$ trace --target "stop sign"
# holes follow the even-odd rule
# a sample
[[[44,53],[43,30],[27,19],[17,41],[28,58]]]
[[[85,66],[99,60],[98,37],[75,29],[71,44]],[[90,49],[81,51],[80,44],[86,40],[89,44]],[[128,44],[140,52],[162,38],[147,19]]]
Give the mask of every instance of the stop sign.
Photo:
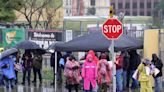
[[[102,32],[106,38],[111,39],[118,39],[120,35],[121,36],[123,32],[122,24],[119,20],[115,19],[109,19],[103,24],[102,31]]]

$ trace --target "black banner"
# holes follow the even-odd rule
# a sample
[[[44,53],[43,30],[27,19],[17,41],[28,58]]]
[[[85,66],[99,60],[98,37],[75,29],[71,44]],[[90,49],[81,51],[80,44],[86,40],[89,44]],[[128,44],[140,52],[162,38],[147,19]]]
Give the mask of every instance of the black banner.
[[[35,42],[41,46],[39,47],[45,48],[43,49],[47,49],[49,46],[50,45],[55,42],[58,41],[62,41],[62,32],[58,32],[48,31],[28,31],[28,39],[34,42]]]

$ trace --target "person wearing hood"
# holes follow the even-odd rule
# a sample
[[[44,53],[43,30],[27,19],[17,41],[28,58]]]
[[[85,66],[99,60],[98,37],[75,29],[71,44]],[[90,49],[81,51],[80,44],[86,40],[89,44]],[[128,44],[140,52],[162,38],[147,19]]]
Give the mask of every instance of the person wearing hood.
[[[96,64],[97,65],[99,60],[95,54],[96,53],[92,50],[91,50],[87,53],[91,55],[92,55],[93,59],[93,60]]]
[[[109,63],[107,61],[107,57],[105,53],[102,53],[100,57],[100,60],[98,64],[98,79],[99,91],[97,92],[107,92],[107,87],[109,86],[111,78],[111,69]]]
[[[155,81],[155,92],[162,92],[162,71],[163,65],[162,61],[158,58],[156,54],[152,54],[152,61],[151,61],[154,66],[159,70],[159,72],[155,77],[154,75]]]
[[[140,92],[153,92],[151,80],[152,73],[149,71],[147,70],[151,70],[151,63],[148,59],[144,59],[144,61],[139,65],[137,69],[138,69],[139,76],[138,80],[140,83]]]
[[[86,60],[83,65],[82,72],[82,76],[84,80],[84,88],[85,92],[92,92],[96,89],[96,85],[97,71],[96,62],[95,64],[94,58],[92,54],[88,54],[86,58]]]
[[[5,80],[5,84],[7,89],[11,88],[10,87],[10,85],[13,90],[14,86],[14,82],[16,78],[15,71],[14,70],[14,66],[15,58],[17,57],[15,57],[11,55],[11,56],[3,58],[0,63],[0,66],[2,70],[3,76],[3,77]]]
[[[65,65],[64,74],[64,75],[66,78],[66,88],[68,88],[68,92],[71,92],[73,87],[74,89],[75,87],[75,91],[78,92],[78,87],[82,78],[81,79],[80,70],[80,66],[79,61],[78,63],[73,55],[70,55],[68,60],[67,61]]]

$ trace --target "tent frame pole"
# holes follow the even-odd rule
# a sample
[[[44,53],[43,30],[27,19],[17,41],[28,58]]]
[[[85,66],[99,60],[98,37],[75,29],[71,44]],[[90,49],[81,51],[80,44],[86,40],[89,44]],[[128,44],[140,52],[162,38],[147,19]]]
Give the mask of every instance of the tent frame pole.
[[[55,50],[55,84],[54,82],[55,86],[55,92],[57,92],[57,52]]]

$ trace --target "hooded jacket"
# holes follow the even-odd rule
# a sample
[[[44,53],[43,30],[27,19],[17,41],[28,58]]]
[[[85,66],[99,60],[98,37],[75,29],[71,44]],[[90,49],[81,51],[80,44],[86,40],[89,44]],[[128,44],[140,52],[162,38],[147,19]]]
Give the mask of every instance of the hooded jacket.
[[[91,84],[93,89],[96,88],[96,84],[97,72],[97,68],[95,62],[92,55],[90,54],[88,54],[86,60],[83,65],[82,72],[82,76],[84,79],[84,90],[90,90],[90,84]],[[88,62],[90,61],[87,59],[92,58],[93,60],[92,62]]]
[[[91,50],[87,53],[91,55],[92,55],[93,59],[93,60],[96,64],[97,65],[99,60],[95,55],[94,51],[92,50]]]
[[[16,79],[16,77],[14,69],[14,61],[9,57],[8,57],[4,58],[4,59],[0,61],[0,67],[2,68],[2,72],[5,77],[9,79]],[[1,67],[6,66],[8,67],[3,68]]]

